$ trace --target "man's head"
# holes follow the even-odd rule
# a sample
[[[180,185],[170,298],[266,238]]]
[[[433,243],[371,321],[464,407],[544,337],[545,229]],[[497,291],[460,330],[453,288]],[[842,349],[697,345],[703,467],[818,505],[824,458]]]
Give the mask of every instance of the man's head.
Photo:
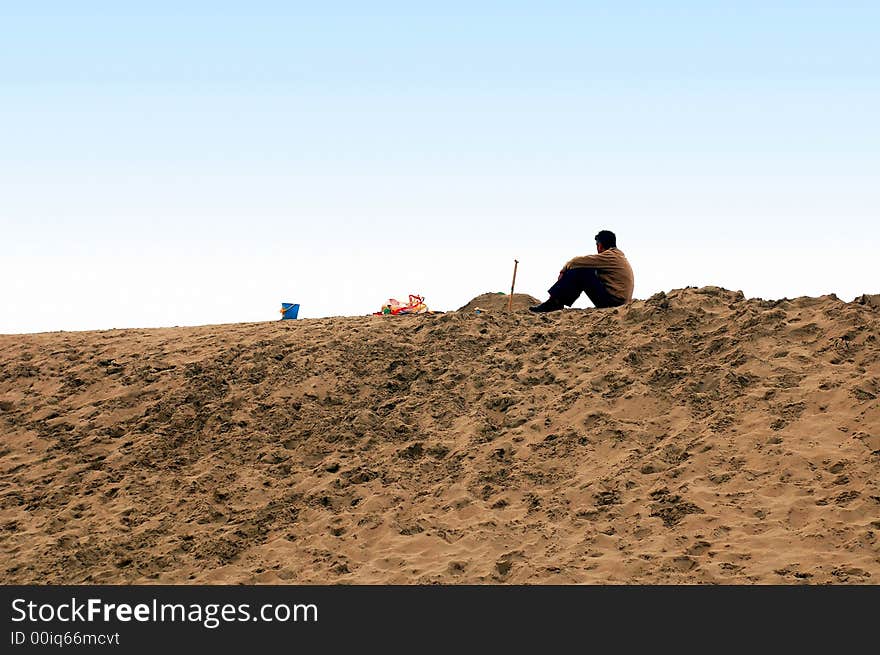
[[[611,248],[616,248],[616,236],[613,232],[606,230],[601,230],[595,237],[597,249],[597,252],[600,253]]]

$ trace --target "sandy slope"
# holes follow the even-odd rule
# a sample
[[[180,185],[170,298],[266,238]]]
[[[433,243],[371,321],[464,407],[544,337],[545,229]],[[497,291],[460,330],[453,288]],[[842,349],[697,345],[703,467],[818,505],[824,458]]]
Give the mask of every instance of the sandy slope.
[[[460,312],[500,312],[507,311],[509,302],[511,311],[524,309],[539,304],[541,301],[528,294],[522,294],[514,293],[512,297],[509,294],[488,292],[480,295],[474,298],[469,302],[458,310]]]
[[[678,290],[615,310],[568,311],[550,315],[496,311],[397,317],[355,317],[187,328],[0,336],[0,568],[7,583],[109,582],[476,583],[873,583],[880,581],[880,372],[877,305],[825,297],[766,302],[716,288]]]

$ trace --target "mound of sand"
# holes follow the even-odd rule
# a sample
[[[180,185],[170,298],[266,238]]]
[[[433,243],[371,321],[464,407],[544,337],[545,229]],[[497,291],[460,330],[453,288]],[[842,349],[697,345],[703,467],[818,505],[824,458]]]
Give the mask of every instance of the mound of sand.
[[[865,294],[858,297],[853,301],[860,304],[870,305],[876,308],[880,308],[880,294]]]
[[[571,310],[548,315],[500,312],[422,315],[406,321],[356,317],[187,328],[0,336],[0,565],[6,583],[876,583],[880,578],[880,351],[877,308],[828,297],[775,301],[751,300],[720,288],[676,290],[614,310]]]
[[[510,294],[489,292],[478,296],[456,311],[470,313],[478,309],[490,312],[506,311],[508,307],[508,303],[510,298]],[[512,311],[523,310],[542,302],[528,294],[518,294],[514,293],[512,298],[511,307]]]

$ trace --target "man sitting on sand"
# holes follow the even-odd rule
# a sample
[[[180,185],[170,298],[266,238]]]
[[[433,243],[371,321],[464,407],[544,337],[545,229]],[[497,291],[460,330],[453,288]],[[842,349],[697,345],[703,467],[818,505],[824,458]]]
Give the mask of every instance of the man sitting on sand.
[[[617,249],[615,233],[603,229],[595,237],[598,254],[576,257],[567,262],[559,274],[558,280],[549,290],[550,298],[539,305],[529,307],[530,311],[540,313],[556,311],[572,305],[584,291],[597,308],[614,307],[622,305],[632,300],[634,277],[632,269],[623,252]]]

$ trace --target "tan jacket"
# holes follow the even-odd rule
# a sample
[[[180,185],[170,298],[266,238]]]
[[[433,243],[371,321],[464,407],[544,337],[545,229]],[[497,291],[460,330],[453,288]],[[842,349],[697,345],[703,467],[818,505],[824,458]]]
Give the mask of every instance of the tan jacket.
[[[627,302],[631,301],[634,285],[634,275],[631,267],[623,252],[614,247],[597,254],[578,257],[573,258],[566,263],[563,270],[574,268],[591,268],[596,269],[599,277],[609,293],[619,299]]]

